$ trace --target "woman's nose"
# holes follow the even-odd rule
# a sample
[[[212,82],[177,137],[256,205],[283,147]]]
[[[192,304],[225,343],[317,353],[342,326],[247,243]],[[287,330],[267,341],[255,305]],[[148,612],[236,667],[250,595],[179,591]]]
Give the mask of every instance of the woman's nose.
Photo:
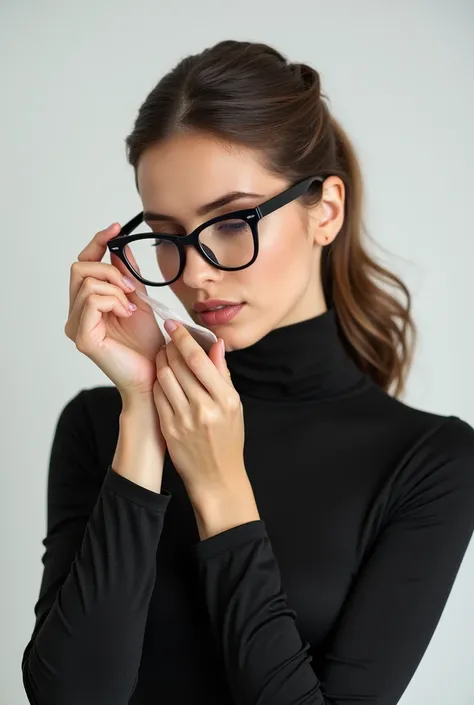
[[[186,262],[182,277],[185,284],[191,287],[198,287],[203,280],[218,280],[222,279],[223,271],[215,267],[194,247],[186,247]],[[215,259],[211,250],[207,247],[206,252],[211,259]]]

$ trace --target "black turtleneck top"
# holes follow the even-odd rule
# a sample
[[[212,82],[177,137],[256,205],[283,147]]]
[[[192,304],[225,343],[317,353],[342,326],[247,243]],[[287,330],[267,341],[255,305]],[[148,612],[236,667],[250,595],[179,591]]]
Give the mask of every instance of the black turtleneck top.
[[[261,518],[200,541],[193,511],[182,481],[166,455],[161,495],[116,474],[111,465],[117,443],[121,400],[115,386],[83,390],[64,406],[55,431],[49,464],[47,536],[44,540],[44,572],[35,612],[36,622],[22,661],[24,687],[33,705],[328,705],[395,705],[411,680],[437,625],[474,529],[474,429],[461,419],[414,409],[385,393],[353,364],[343,345],[333,308],[318,317],[274,330],[251,347],[227,353],[228,366],[244,407],[245,433],[244,460]]]

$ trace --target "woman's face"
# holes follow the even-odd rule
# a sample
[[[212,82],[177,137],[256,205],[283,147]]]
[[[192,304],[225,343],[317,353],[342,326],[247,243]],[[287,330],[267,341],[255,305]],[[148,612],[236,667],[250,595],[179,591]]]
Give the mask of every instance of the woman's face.
[[[326,310],[320,277],[321,248],[334,238],[342,225],[344,189],[341,179],[330,177],[325,182],[324,199],[315,207],[309,209],[296,200],[266,216],[258,222],[259,252],[257,260],[248,268],[237,271],[223,271],[214,267],[193,247],[186,248],[186,265],[182,277],[170,286],[193,320],[200,325],[205,325],[192,307],[196,302],[212,298],[246,303],[240,312],[226,324],[209,326],[216,336],[224,339],[227,351],[243,348],[256,342],[273,329],[313,317]],[[141,157],[137,171],[138,186],[144,209],[172,216],[176,220],[171,231],[169,222],[149,222],[150,227],[157,232],[189,233],[205,221],[222,214],[255,206],[278,194],[290,185],[286,180],[267,172],[258,160],[258,155],[246,148],[228,144],[208,136],[193,133],[176,135],[164,142],[148,148]],[[237,198],[224,207],[202,215],[197,214],[200,206],[214,201],[232,192],[242,192],[256,194]]]

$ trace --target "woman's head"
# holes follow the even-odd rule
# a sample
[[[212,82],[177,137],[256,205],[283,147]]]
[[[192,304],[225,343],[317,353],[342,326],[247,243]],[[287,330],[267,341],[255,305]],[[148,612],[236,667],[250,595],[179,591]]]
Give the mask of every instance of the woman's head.
[[[196,323],[203,323],[193,308],[195,302],[210,299],[222,299],[246,304],[238,316],[228,324],[213,327],[214,332],[225,340],[227,351],[251,345],[272,329],[315,316],[326,309],[319,274],[321,248],[326,238],[335,236],[343,221],[343,186],[341,180],[331,176],[324,185],[326,208],[332,206],[333,218],[326,218],[325,226],[320,226],[323,208],[321,203],[313,209],[305,206],[297,199],[261,219],[258,224],[259,253],[256,261],[248,268],[233,272],[216,269],[193,248],[187,248],[185,269],[181,277],[171,287]],[[289,185],[287,179],[269,171],[261,164],[254,149],[222,141],[206,133],[189,132],[177,134],[147,149],[140,159],[137,170],[137,182],[145,211],[151,211],[172,217],[174,221],[154,220],[149,223],[155,232],[174,234],[189,232],[214,216],[258,205],[285,190]],[[203,206],[234,192],[256,194],[235,199],[224,207],[204,213]],[[250,228],[247,236],[252,241]],[[315,186],[321,192],[321,183]]]
[[[316,181],[306,194],[263,218],[259,223],[259,257],[248,269],[225,272],[212,266],[192,247],[187,248],[184,274],[171,287],[195,321],[200,322],[192,307],[197,302],[211,297],[247,303],[230,324],[212,328],[217,335],[225,339],[227,351],[249,346],[274,328],[316,316],[330,306],[335,306],[346,345],[355,362],[387,390],[394,381],[400,393],[411,356],[406,339],[408,326],[415,332],[409,315],[410,297],[402,282],[371,259],[363,248],[362,182],[355,154],[342,128],[330,114],[321,92],[318,72],[303,64],[289,64],[280,53],[263,44],[227,41],[183,60],[156,85],[141,107],[132,133],[126,140],[129,162],[133,165],[144,210],[165,214],[174,220],[149,223],[158,232],[185,234],[216,215],[258,205],[308,176],[325,176],[324,184]],[[254,193],[205,214],[201,207],[231,192]],[[391,283],[406,296],[405,306],[380,286],[376,279]]]

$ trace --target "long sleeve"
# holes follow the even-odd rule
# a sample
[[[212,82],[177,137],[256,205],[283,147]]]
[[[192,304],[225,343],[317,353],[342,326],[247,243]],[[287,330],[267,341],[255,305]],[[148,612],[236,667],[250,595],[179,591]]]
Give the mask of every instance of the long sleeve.
[[[158,494],[144,488],[119,475],[109,465],[102,483],[97,468],[97,459],[81,391],[62,411],[56,429],[49,462],[47,535],[43,542],[46,549],[43,558],[44,569],[38,602],[35,607],[36,621],[32,637],[23,654],[22,667],[24,685],[30,704],[35,705],[126,705],[136,683],[149,604],[154,587],[156,568],[156,552],[170,495],[166,490]]]
[[[429,447],[420,447],[394,477],[385,519],[376,538],[367,549],[355,580],[331,635],[320,672],[315,672],[307,643],[303,643],[295,624],[296,613],[287,603],[279,569],[263,520],[243,524],[204,540],[194,548],[212,629],[226,668],[227,677],[236,705],[348,705],[356,702],[360,705],[396,705],[412,677],[435,631],[474,529],[474,432],[469,425],[452,417]],[[311,562],[311,539],[307,536],[307,560]]]

